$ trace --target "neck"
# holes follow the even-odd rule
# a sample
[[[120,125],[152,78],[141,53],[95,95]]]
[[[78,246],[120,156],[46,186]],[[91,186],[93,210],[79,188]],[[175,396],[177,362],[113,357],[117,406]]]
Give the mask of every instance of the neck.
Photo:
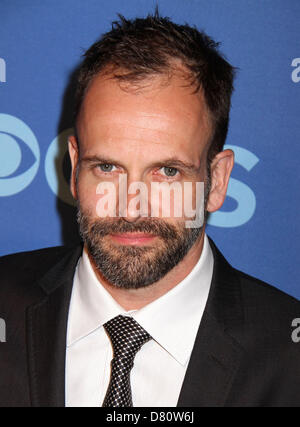
[[[96,267],[92,257],[88,254],[93,269],[99,281],[115,300],[115,301],[127,311],[140,309],[162,296],[181,282],[192,270],[200,258],[203,249],[204,239],[204,230],[199,238],[181,262],[176,266],[160,280],[148,286],[137,289],[125,289],[117,287],[107,281],[101,273]]]

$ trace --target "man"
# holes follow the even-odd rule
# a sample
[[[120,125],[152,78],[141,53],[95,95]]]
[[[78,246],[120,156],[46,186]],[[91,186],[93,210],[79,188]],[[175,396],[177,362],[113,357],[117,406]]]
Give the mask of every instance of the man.
[[[127,20],[121,17],[114,27],[87,51],[79,73],[75,117],[75,135],[69,139],[69,150],[72,166],[71,191],[78,204],[78,221],[84,246],[73,249],[55,248],[8,256],[1,259],[0,317],[6,320],[7,336],[0,350],[0,405],[7,406],[299,406],[300,348],[291,338],[293,320],[300,316],[299,302],[278,290],[231,267],[204,232],[208,213],[218,210],[223,204],[234,160],[232,151],[223,149],[227,134],[234,70],[218,51],[215,43],[204,34],[188,26],[180,26],[156,14],[145,19]],[[152,191],[156,184],[174,185],[169,194],[170,214],[164,214],[162,189],[154,198],[146,198],[145,191]],[[204,222],[188,225],[197,215],[198,183],[204,183]],[[182,202],[175,194],[175,187],[183,189],[184,200],[192,203],[191,216],[184,210],[177,216],[175,211]]]

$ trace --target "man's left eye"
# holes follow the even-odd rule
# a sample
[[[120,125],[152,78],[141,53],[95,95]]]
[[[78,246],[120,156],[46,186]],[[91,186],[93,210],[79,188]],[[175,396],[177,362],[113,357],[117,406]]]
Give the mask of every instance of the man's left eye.
[[[165,175],[169,177],[174,177],[178,173],[178,169],[177,169],[173,167],[163,167],[162,169]]]
[[[103,172],[112,172],[114,167],[114,165],[110,164],[102,164],[98,165],[99,169]]]

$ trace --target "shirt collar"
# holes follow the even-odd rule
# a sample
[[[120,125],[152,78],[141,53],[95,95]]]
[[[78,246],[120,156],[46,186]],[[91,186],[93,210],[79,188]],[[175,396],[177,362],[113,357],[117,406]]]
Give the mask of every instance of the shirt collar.
[[[207,236],[205,235],[202,253],[197,263],[189,274],[178,284],[172,289],[161,297],[141,309],[127,312],[118,304],[100,283],[92,267],[85,249],[75,272],[69,317],[67,345],[70,346],[80,339],[88,335],[100,327],[109,320],[118,315],[130,315],[150,334],[152,338],[175,358],[180,364],[185,365],[189,359],[207,300],[210,287],[213,269],[213,256]]]

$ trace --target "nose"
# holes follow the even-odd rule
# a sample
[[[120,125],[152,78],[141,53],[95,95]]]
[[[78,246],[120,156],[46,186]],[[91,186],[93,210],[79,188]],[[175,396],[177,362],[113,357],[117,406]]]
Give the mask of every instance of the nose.
[[[135,203],[135,200],[134,200],[136,196],[130,196],[129,194],[128,199],[127,208],[123,215],[122,214],[123,219],[127,222],[133,223],[137,221],[141,216],[140,212],[139,211],[138,206],[134,207]]]
[[[142,181],[136,181],[136,178],[130,177],[127,175],[122,177],[119,181],[119,214],[125,221],[130,222],[136,222],[142,217],[148,216],[148,189],[146,184]]]

